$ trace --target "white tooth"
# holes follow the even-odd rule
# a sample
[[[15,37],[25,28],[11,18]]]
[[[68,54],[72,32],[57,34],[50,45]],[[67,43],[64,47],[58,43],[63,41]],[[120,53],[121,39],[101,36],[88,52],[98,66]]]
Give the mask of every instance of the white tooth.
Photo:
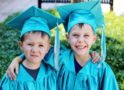
[[[78,46],[77,48],[81,49],[85,48],[83,46]]]

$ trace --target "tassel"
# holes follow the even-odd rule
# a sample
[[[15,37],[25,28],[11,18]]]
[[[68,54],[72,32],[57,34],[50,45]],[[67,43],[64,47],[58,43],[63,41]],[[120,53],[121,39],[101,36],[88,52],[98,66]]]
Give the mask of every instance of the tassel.
[[[106,57],[106,39],[105,32],[105,28],[103,26],[102,30],[102,34],[101,45],[101,57],[102,61],[105,61]]]
[[[102,29],[101,42],[101,60],[98,66],[98,68],[100,68],[103,61],[104,62],[106,58],[106,42],[105,29],[103,25]]]
[[[54,45],[54,57],[55,69],[58,70],[59,68],[59,64],[58,66],[59,61],[59,57],[60,49],[60,42],[59,35],[59,31],[58,22],[57,24],[56,31]]]

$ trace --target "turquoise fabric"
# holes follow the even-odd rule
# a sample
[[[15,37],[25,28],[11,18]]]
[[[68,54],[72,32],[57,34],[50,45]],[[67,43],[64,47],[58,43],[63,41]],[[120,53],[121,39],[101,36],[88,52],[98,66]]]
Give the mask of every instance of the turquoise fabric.
[[[41,31],[46,32],[50,37],[50,30],[57,26],[58,25],[63,22],[63,20],[58,18],[53,15],[42,9],[37,8],[33,6],[31,7],[20,14],[8,22],[7,23],[6,25],[11,27],[14,28],[21,30],[21,37],[26,33],[30,31]]]
[[[94,32],[96,32],[97,28],[97,26],[96,21],[94,15],[89,12],[90,11],[82,10],[76,10],[72,12],[69,17],[68,26],[67,30],[69,30],[66,32],[70,32],[73,26],[79,23],[83,23],[88,24],[91,26],[92,26]]]
[[[39,73],[38,74],[36,80],[34,80],[32,76],[26,71],[22,65],[20,65],[19,70],[19,74],[17,76],[16,80],[10,80],[10,78],[9,78],[5,75],[2,80],[0,84],[1,87],[2,85],[2,90],[56,90],[56,76],[55,69],[50,65],[47,63],[43,61],[40,67]]]
[[[21,35],[22,37],[25,33],[33,31],[42,31],[48,34],[49,38],[50,36],[50,30],[48,24],[47,26],[47,21],[44,19],[40,17],[32,17],[30,18],[24,22],[24,23],[21,33]]]
[[[57,7],[58,13],[59,11],[60,16],[64,21],[64,26],[66,31],[69,32],[70,30],[69,26],[70,27],[71,27],[70,24],[71,26],[70,22],[74,24],[72,26],[78,23],[84,23],[91,24],[92,20],[93,22],[91,26],[94,27],[94,25],[98,27],[96,28],[103,27],[104,25],[104,18],[101,7],[100,2],[100,0],[92,0],[94,1],[83,2],[77,3],[60,6]]]
[[[92,63],[92,62],[91,58],[77,74],[76,75],[74,64],[74,54],[72,50],[68,50],[64,52],[63,52],[61,56],[60,67],[60,69],[58,75],[57,82],[58,90],[119,90],[117,82],[113,72],[110,67],[107,63],[103,62],[100,68],[98,68],[99,63]]]

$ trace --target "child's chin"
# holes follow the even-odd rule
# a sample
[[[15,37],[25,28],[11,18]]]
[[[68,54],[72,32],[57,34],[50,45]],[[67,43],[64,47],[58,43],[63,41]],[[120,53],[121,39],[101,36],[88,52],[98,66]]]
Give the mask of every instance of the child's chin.
[[[84,54],[88,52],[88,50],[86,49],[81,49],[76,51],[78,52],[76,53]]]
[[[78,51],[77,54],[81,56],[86,55],[87,55],[87,53],[88,51],[81,50],[83,51]]]
[[[39,62],[43,59],[32,58],[31,60],[30,58],[30,61],[35,62]]]
[[[79,56],[83,56],[87,54],[84,53],[78,53]]]
[[[32,60],[31,62],[35,64],[40,63],[42,61],[40,60]]]

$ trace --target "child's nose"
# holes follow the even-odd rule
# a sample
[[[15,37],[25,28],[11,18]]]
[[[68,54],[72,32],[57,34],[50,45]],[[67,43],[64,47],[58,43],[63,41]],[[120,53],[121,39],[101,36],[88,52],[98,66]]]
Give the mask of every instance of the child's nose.
[[[33,46],[32,48],[32,52],[37,52],[39,50],[37,46]]]
[[[83,35],[82,37],[81,35],[78,39],[79,44],[80,43],[83,43],[84,41]]]

